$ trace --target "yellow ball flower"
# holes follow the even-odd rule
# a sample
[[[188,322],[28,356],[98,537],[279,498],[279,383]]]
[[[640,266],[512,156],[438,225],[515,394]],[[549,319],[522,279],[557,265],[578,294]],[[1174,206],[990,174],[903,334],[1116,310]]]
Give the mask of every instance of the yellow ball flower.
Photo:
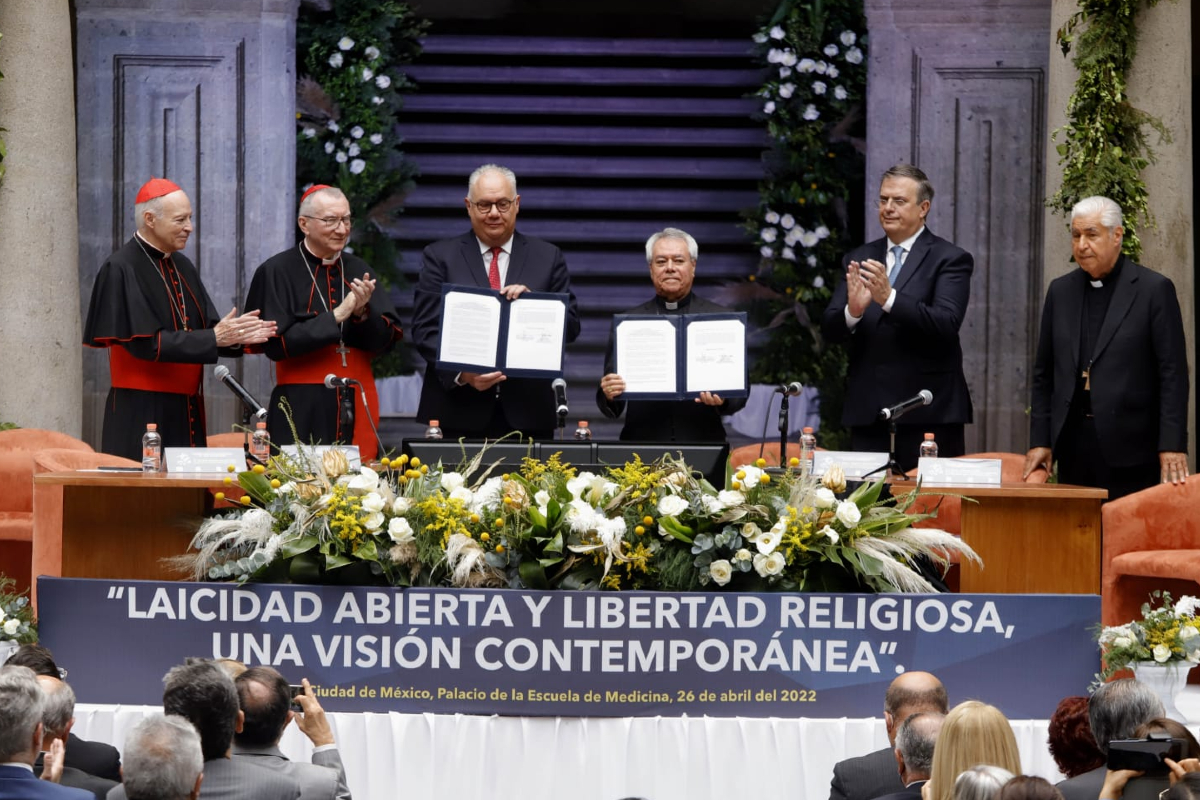
[[[428,473],[429,469],[427,465],[421,465],[420,470],[420,474],[424,475]]]
[[[400,475],[397,479],[399,485],[404,486],[408,483],[409,479],[406,475]]]
[[[491,537],[490,536],[487,532],[483,532],[485,533],[481,533],[480,538],[481,541],[485,542],[489,541]]]
[[[744,480],[746,476],[745,470],[739,470],[735,473],[735,477],[739,480]]]
[[[503,553],[506,549],[503,544],[497,544],[495,548],[495,552],[499,553]]]
[[[412,467],[415,469],[420,467],[421,465],[420,459],[417,457],[412,457],[410,462]]]
[[[643,519],[643,524],[648,525],[646,526],[653,524],[654,520],[650,515],[646,515]]]
[[[639,535],[644,535],[646,529],[641,525],[637,525],[634,529],[635,534]]]
[[[250,505],[252,501],[250,495],[243,495],[240,499],[241,504],[245,506]]]
[[[282,485],[280,479],[272,479],[270,484],[273,489],[279,489]]]
[[[265,473],[265,467],[261,464],[255,464],[252,468],[253,473],[261,475]]]
[[[741,481],[735,480],[732,483],[732,488],[739,491],[742,487]]]
[[[396,463],[403,467],[409,460],[409,456],[406,454],[402,454],[399,458]]]
[[[505,496],[503,499],[503,504],[511,506],[515,501],[511,497]]]
[[[226,485],[232,485],[233,481],[233,477],[227,476],[223,478],[223,483]]]
[[[789,460],[789,466],[794,467],[798,467],[800,464],[800,459],[797,457],[791,457]]]
[[[472,513],[469,518],[472,523],[477,523],[480,521],[480,517],[477,513]]]
[[[770,474],[763,473],[758,480],[762,484],[769,484],[771,480]]]
[[[494,527],[501,528],[504,526],[504,518],[496,518],[494,521]]]
[[[230,465],[227,465],[227,472],[232,473],[236,471],[236,466],[232,464],[228,464]]]
[[[216,492],[214,495],[215,500],[219,502],[225,500],[225,496],[224,492]]]
[[[381,465],[386,468],[390,466],[391,462],[390,458],[385,456],[381,461]]]
[[[755,465],[760,468],[764,468],[766,465],[766,460],[761,457],[755,460]],[[740,474],[740,477],[744,477],[744,472]]]

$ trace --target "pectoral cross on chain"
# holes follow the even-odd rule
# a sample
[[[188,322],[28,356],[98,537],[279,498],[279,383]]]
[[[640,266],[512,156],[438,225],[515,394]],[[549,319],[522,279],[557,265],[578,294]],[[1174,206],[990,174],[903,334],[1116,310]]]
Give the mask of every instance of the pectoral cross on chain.
[[[334,350],[341,356],[341,365],[343,368],[347,367],[347,362],[346,355],[350,349],[346,347],[343,342],[339,342],[338,347]]]

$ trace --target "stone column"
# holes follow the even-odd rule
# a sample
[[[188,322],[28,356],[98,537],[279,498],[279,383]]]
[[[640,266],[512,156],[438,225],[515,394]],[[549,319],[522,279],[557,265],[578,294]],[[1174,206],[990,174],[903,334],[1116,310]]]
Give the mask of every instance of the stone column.
[[[49,429],[80,436],[81,404],[79,291],[77,265],[75,127],[71,21],[68,0],[0,3],[0,73],[0,125],[8,153],[3,163],[7,171],[0,188],[0,295],[5,301],[0,320],[0,417],[24,427]]]
[[[1159,160],[1142,174],[1148,186],[1150,207],[1158,227],[1138,231],[1143,244],[1142,263],[1172,279],[1182,310],[1188,349],[1189,374],[1193,375],[1189,405],[1190,441],[1195,442],[1195,363],[1196,320],[1194,262],[1192,87],[1192,12],[1191,3],[1169,0],[1138,12],[1138,55],[1129,75],[1128,98],[1134,106],[1162,119],[1171,132],[1172,143],[1158,143],[1156,134],[1150,131],[1150,142]],[[1078,76],[1069,56],[1064,58],[1054,40],[1054,33],[1078,9],[1074,0],[1054,0],[1050,41],[1049,124],[1051,131],[1066,125],[1065,109]],[[1049,282],[1073,269],[1067,218],[1045,211],[1046,247],[1043,293]],[[1048,141],[1046,153],[1047,168],[1046,195],[1052,194],[1061,185],[1062,173],[1054,141]],[[1194,443],[1188,449],[1195,454]]]

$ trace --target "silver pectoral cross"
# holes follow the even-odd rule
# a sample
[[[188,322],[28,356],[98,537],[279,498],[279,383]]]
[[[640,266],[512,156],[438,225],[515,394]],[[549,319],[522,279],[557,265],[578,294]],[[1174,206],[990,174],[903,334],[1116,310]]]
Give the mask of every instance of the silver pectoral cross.
[[[350,350],[345,346],[343,342],[339,342],[338,347],[334,350],[341,356],[341,365],[343,368],[347,367],[347,362],[346,355]]]

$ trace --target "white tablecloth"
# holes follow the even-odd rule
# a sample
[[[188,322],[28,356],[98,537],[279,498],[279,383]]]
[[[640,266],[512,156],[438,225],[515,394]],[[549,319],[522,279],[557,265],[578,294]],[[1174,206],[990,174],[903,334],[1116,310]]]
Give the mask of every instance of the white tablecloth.
[[[886,732],[881,719],[621,718],[536,718],[384,713],[329,713],[355,800],[610,800],[632,796],[656,800],[772,800],[822,800],[828,796],[832,767],[839,760],[887,746]],[[83,738],[101,740],[122,748],[126,734],[144,715],[161,710],[152,706],[78,705],[74,731]],[[1013,721],[1025,773],[1060,779],[1046,748],[1047,722]],[[307,760],[312,751],[306,739],[291,725],[281,745],[290,758]]]

